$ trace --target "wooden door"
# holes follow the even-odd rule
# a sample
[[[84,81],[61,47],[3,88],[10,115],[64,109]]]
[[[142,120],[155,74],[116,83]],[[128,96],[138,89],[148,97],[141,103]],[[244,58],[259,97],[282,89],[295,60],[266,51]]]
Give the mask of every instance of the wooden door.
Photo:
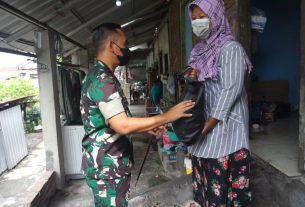
[[[250,0],[224,0],[227,14],[232,30],[235,36],[238,40],[243,46],[250,55],[251,43],[251,13]]]

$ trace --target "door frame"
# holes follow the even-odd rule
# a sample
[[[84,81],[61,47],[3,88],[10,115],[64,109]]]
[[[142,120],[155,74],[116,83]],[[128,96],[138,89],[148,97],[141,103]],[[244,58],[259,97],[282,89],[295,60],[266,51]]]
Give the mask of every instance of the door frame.
[[[305,168],[305,24],[305,0],[301,0],[301,4],[300,9],[301,9],[300,14],[301,14],[300,19],[301,17],[300,24],[300,28],[301,48],[300,55],[301,55],[300,62],[301,60],[300,67],[300,96],[299,117],[299,170],[304,172]]]

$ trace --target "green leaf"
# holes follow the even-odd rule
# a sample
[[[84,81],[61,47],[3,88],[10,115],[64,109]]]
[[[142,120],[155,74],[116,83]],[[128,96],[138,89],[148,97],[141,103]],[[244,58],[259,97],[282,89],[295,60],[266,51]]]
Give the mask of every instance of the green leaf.
[[[38,88],[33,85],[29,80],[27,80],[20,78],[15,78],[4,82],[0,82],[0,101],[6,101],[20,98],[30,96],[36,95],[40,92],[38,92]]]

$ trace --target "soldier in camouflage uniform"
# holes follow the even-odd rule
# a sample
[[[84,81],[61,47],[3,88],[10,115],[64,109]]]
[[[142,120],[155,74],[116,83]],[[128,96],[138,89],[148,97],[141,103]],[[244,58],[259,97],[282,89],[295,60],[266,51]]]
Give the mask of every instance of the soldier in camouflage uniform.
[[[82,166],[82,171],[86,178],[88,186],[92,189],[94,196],[95,206],[102,207],[126,207],[128,204],[128,197],[130,182],[130,176],[132,161],[132,145],[127,135],[131,133],[148,132],[154,134],[158,132],[158,127],[182,117],[186,117],[191,116],[184,112],[193,107],[193,103],[190,101],[179,104],[171,109],[166,113],[162,115],[148,118],[131,118],[127,116],[128,106],[126,106],[126,99],[122,92],[117,80],[113,74],[114,69],[119,65],[123,65],[127,64],[130,52],[126,45],[126,37],[119,25],[109,23],[101,25],[94,30],[93,35],[93,44],[97,52],[97,60],[94,68],[90,70],[83,82],[81,98],[81,109],[82,119],[86,135],[82,142],[83,151]]]

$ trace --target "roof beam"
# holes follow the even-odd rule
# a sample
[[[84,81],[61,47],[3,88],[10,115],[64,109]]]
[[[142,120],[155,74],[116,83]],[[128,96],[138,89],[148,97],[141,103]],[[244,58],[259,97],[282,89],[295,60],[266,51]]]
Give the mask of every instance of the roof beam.
[[[3,40],[7,43],[13,42],[14,41],[18,39],[24,35],[32,31],[36,28],[38,27],[31,25],[32,26],[27,25],[25,26],[16,32],[12,34],[5,39]]]
[[[25,4],[21,4],[23,5],[18,8],[21,10],[25,8],[35,1],[36,0],[29,0],[25,2],[23,3]],[[10,18],[8,19],[10,20],[5,23],[7,24],[0,25],[0,30],[1,30],[6,26],[15,22],[15,20]],[[10,14],[6,14],[6,15],[0,17],[4,19],[5,19],[10,16],[8,15]]]
[[[72,8],[80,2],[84,0],[71,0],[69,1],[66,3],[65,3],[63,7],[59,8],[60,9],[56,11],[59,12],[72,9]]]
[[[90,25],[99,20],[112,13],[119,9],[122,9],[123,7],[131,2],[131,0],[126,0],[124,1],[123,1],[121,6],[119,7],[117,7],[115,6],[108,10],[107,10],[104,12],[91,19],[84,24],[76,28],[67,34],[68,37],[70,37],[77,33],[84,28]]]
[[[27,11],[27,15],[29,15],[29,16],[34,12],[38,11],[42,9],[48,5],[50,5],[52,2],[49,0],[44,1],[42,4],[40,4],[36,5],[38,6],[32,7]],[[12,21],[9,21],[5,23],[6,24],[1,25],[1,29],[5,28],[18,22],[18,19],[14,19],[14,17]],[[20,9],[17,10],[21,11]],[[15,8],[14,6],[13,8]]]
[[[1,0],[0,1],[0,8],[9,13],[23,20],[39,27],[43,29],[50,30],[55,32],[61,35],[65,39],[70,42],[81,48],[86,49],[86,47],[70,38],[63,34],[57,31],[48,25],[44,23],[43,23],[36,19],[26,14],[12,6]]]
[[[128,42],[134,42],[135,40],[142,39],[149,36],[150,37],[154,37],[154,34],[151,32],[145,32],[147,33],[143,33],[142,36],[136,36],[128,39]]]
[[[123,7],[129,3],[133,1],[131,0],[124,0],[121,7],[114,7],[104,12],[92,19],[88,21],[84,24],[68,33],[67,36],[70,37],[77,33],[84,28],[105,17],[118,9]],[[126,22],[125,24],[135,19],[136,18],[138,18],[145,14],[157,6],[161,4],[160,3],[164,2],[164,0],[160,0],[155,2],[139,12],[128,18],[125,22]]]
[[[66,22],[63,25],[61,21],[58,22],[57,19],[58,15],[57,15],[50,19],[49,17],[48,21],[43,21],[46,22],[50,23],[53,22],[51,23],[55,26],[53,27],[57,26],[56,27],[60,32],[61,30],[61,29],[65,28],[67,24],[72,24],[74,23],[70,21]],[[94,9],[91,11],[96,11],[94,10],[100,11],[105,9],[103,8],[107,5],[107,1],[109,6],[109,2],[106,0],[104,0],[104,1],[96,5]],[[83,3],[82,5],[77,7],[77,9],[81,9],[87,6]],[[92,1],[94,1],[94,0],[90,0]],[[56,12],[59,13],[61,12]],[[89,0],[87,0],[89,1],[91,1]]]
[[[26,40],[22,39],[18,39],[16,42],[26,45],[30,46],[34,46],[34,42],[33,42]],[[9,37],[9,34],[8,34],[1,32],[0,33],[0,38],[3,38],[4,39]],[[5,41],[4,43],[6,43]]]
[[[86,21],[81,15],[75,8],[70,8],[70,11],[74,16],[81,24],[85,24],[86,22]],[[66,0],[59,0],[65,5],[67,3]],[[91,31],[91,28],[87,27],[88,30]]]
[[[64,57],[67,57],[80,49],[79,47],[76,47],[72,48],[72,49],[68,51],[63,54]]]
[[[128,31],[127,33],[126,31],[126,35],[130,37],[131,36],[137,36],[137,35],[150,30],[153,32],[155,31],[150,29],[154,29],[156,25],[160,22],[161,22],[161,19],[158,19],[152,22],[147,22],[146,24],[142,24],[142,25],[133,30]]]
[[[141,21],[152,18],[153,17],[160,15],[160,13],[164,12],[169,9],[166,7],[162,9],[154,12],[151,12],[151,13],[137,18],[132,20],[132,21],[126,23],[122,25],[123,28],[127,28],[132,25]]]
[[[21,37],[22,37],[22,35],[26,34],[36,29],[37,27],[30,25],[32,24],[27,24],[27,25],[23,27],[13,34],[12,34],[4,40],[7,44],[8,43],[15,41]],[[56,12],[62,11],[70,9],[70,10],[75,17],[82,23],[85,23],[85,21],[81,16],[73,7],[74,6],[82,0],[73,0],[75,1],[71,1],[67,2],[68,3],[63,2],[63,7],[60,8],[60,9],[50,15],[55,16],[53,15],[57,13]],[[50,14],[46,16],[44,16],[41,20],[41,22],[43,22],[49,19]]]
[[[37,56],[35,54],[24,52],[19,51],[7,48],[4,48],[0,47],[0,52],[2,52],[12,54],[25,56],[32,57],[36,58]]]
[[[144,36],[140,38],[134,39],[134,41],[131,41],[128,45],[128,47],[133,47],[146,42],[150,40],[153,40],[153,35],[146,35],[148,36]]]
[[[155,3],[149,5],[149,6],[135,14],[127,19],[122,25],[127,24],[127,26],[129,22],[141,17],[143,15],[147,14],[147,12],[148,12],[154,8],[159,5],[163,2],[165,1],[163,0],[158,0],[160,1],[156,1]]]

